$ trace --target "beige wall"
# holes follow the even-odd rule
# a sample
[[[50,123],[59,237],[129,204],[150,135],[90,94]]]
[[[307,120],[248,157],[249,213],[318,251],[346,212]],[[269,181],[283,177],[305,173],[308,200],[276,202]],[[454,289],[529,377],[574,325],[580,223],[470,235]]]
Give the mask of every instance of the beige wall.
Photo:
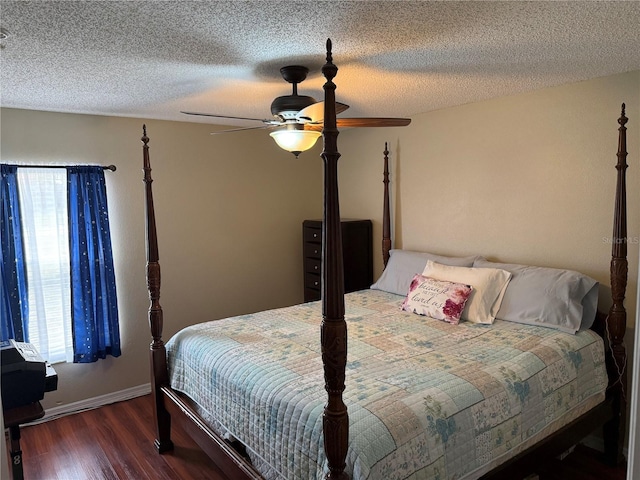
[[[321,216],[322,164],[319,145],[296,160],[292,155],[279,149],[265,132],[247,132],[218,136],[210,136],[211,127],[202,124],[156,121],[146,121],[149,137],[162,273],[161,303],[164,309],[165,339],[185,325],[201,321],[302,302],[301,224],[303,219]],[[106,172],[120,317],[122,356],[87,365],[58,364],[59,388],[45,396],[44,408],[59,406],[149,383],[148,348],[150,337],[147,322],[148,299],[145,276],[144,203],[142,176],[142,120],[96,116],[1,109],[1,160],[12,163],[48,162],[116,164],[117,172]]]
[[[383,142],[389,141],[396,247],[452,254],[481,254],[496,260],[578,269],[600,281],[606,298],[615,176],[619,103],[627,102],[628,127],[629,283],[627,299],[630,326],[634,324],[637,280],[640,190],[640,71],[422,114],[404,129],[348,129],[339,134],[341,206],[342,216],[374,220],[374,251],[378,252],[381,234]],[[277,148],[263,131],[210,137],[210,125],[148,120],[162,267],[162,302],[165,313],[165,338],[187,324],[302,301],[302,275],[300,225],[304,218],[319,217],[322,211],[322,170],[319,145],[298,160]],[[142,120],[2,109],[2,161],[20,163],[53,161],[116,164],[119,171],[107,174],[121,320],[123,356],[89,365],[58,364],[59,390],[46,396],[46,408],[148,383],[147,347],[149,342],[146,314],[148,306],[144,267],[143,194],[140,141]],[[375,275],[383,270],[380,255],[375,255]]]
[[[628,150],[627,193],[629,224],[629,285],[626,305],[629,311],[629,326],[634,324],[640,223],[640,71],[430,112],[414,117],[411,126],[404,128],[352,130],[340,136],[340,166],[341,212],[347,216],[364,216],[375,220],[374,238],[381,238],[382,154],[385,140],[389,142],[395,237],[395,247],[456,255],[479,254],[495,260],[576,269],[594,277],[607,287],[609,283],[613,205],[616,179],[617,125],[621,102],[626,102]],[[376,256],[376,274],[382,270],[382,260]]]

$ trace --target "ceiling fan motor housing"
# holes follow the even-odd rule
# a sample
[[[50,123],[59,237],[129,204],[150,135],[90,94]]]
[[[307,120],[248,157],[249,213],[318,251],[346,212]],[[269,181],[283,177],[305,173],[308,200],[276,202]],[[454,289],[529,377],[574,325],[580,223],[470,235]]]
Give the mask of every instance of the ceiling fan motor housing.
[[[298,112],[311,105],[317,103],[316,99],[310,96],[298,95],[287,95],[278,97],[271,103],[271,113],[276,117],[282,118],[284,120],[291,119],[295,119]]]
[[[312,97],[297,94],[297,85],[306,79],[309,69],[306,67],[298,65],[281,67],[280,72],[284,80],[292,84],[293,90],[292,94],[278,97],[271,103],[271,112],[274,116],[283,120],[287,120],[296,119],[296,116],[299,111],[317,102],[317,100]]]

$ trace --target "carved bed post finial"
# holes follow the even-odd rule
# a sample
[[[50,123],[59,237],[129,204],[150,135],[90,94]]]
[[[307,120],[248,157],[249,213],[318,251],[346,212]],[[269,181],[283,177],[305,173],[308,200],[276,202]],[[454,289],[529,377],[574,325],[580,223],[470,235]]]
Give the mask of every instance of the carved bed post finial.
[[[383,207],[383,233],[382,238],[383,264],[385,268],[389,260],[391,245],[390,207],[389,192],[389,161],[388,154],[389,154],[387,142],[385,142],[384,157],[384,165],[383,182],[384,186]]]
[[[164,386],[168,385],[168,372],[166,360],[166,349],[162,339],[163,321],[163,312],[159,301],[161,280],[152,187],[151,169],[149,157],[149,140],[146,130],[146,125],[143,125],[143,165],[145,189],[145,220],[147,263],[147,283],[150,301],[150,307],[148,313],[148,318],[152,339],[150,346],[150,356],[151,384],[157,435],[155,445],[159,452],[169,451],[174,447],[170,437],[170,417],[164,406],[161,389]]]
[[[328,38],[326,42],[326,63],[328,64],[332,64],[333,60],[332,55],[332,42],[330,38]]]
[[[327,42],[327,63],[321,68],[326,80],[323,88],[325,93],[323,134],[324,144],[322,155],[324,162],[324,206],[321,279],[322,305],[321,344],[325,383],[328,398],[323,415],[323,431],[324,447],[329,467],[326,480],[345,480],[349,477],[344,472],[348,441],[349,423],[347,409],[342,397],[345,386],[345,374],[347,351],[347,328],[344,316],[344,285],[341,228],[337,175],[337,163],[340,155],[337,149],[337,128],[334,78],[338,70],[332,62],[331,43],[330,38]]]
[[[628,272],[627,251],[626,175],[627,164],[626,137],[626,124],[628,120],[625,114],[625,103],[621,108],[621,115],[618,120],[619,126],[619,136],[616,168],[617,172],[617,180],[615,198],[614,223],[612,241],[612,254],[610,267],[612,303],[607,320],[607,330],[612,356],[609,366],[610,387],[614,396],[614,420],[605,425],[605,453],[609,463],[618,464],[623,460],[622,449],[625,431],[626,405],[625,393],[626,389],[626,350],[623,342],[626,329],[627,314],[624,303]]]

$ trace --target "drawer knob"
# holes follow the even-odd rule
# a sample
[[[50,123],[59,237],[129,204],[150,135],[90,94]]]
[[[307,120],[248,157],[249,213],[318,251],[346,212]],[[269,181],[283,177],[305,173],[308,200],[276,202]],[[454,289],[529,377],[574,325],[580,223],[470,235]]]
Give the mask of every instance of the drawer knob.
[[[315,281],[314,284],[314,286],[318,286],[319,282],[317,281]]]
[[[316,264],[314,267],[314,270],[318,270],[318,266]]]
[[[316,234],[315,232],[313,235],[313,238],[317,238],[318,236],[317,232]]]

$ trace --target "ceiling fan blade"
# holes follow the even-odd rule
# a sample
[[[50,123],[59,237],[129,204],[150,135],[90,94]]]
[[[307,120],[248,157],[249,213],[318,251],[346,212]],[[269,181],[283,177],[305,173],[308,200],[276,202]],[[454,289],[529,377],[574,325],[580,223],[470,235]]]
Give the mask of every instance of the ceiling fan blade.
[[[241,120],[245,120],[258,121],[262,122],[266,124],[279,124],[282,122],[279,122],[274,119],[262,119],[242,117],[230,116],[205,113],[181,111],[181,113],[188,115],[203,116],[219,118],[223,118]]]
[[[405,118],[386,118],[367,117],[363,118],[337,118],[337,127],[342,127],[346,128],[355,127],[391,127],[406,126],[411,123],[411,119]],[[323,127],[322,122],[304,123],[304,130],[322,131]]]
[[[280,125],[260,125],[262,126],[251,127],[247,127],[232,129],[221,130],[221,131],[210,132],[211,135],[214,135],[228,133],[243,131],[261,129],[265,129],[274,128]]]
[[[299,111],[295,118],[300,120],[304,120],[314,122],[321,122],[324,117],[324,103],[323,101],[317,102]],[[343,104],[336,101],[336,114],[340,114],[349,108],[349,105]]]
[[[411,123],[411,119],[407,118],[384,118],[369,117],[365,118],[337,118],[337,127],[389,127],[406,126]]]

